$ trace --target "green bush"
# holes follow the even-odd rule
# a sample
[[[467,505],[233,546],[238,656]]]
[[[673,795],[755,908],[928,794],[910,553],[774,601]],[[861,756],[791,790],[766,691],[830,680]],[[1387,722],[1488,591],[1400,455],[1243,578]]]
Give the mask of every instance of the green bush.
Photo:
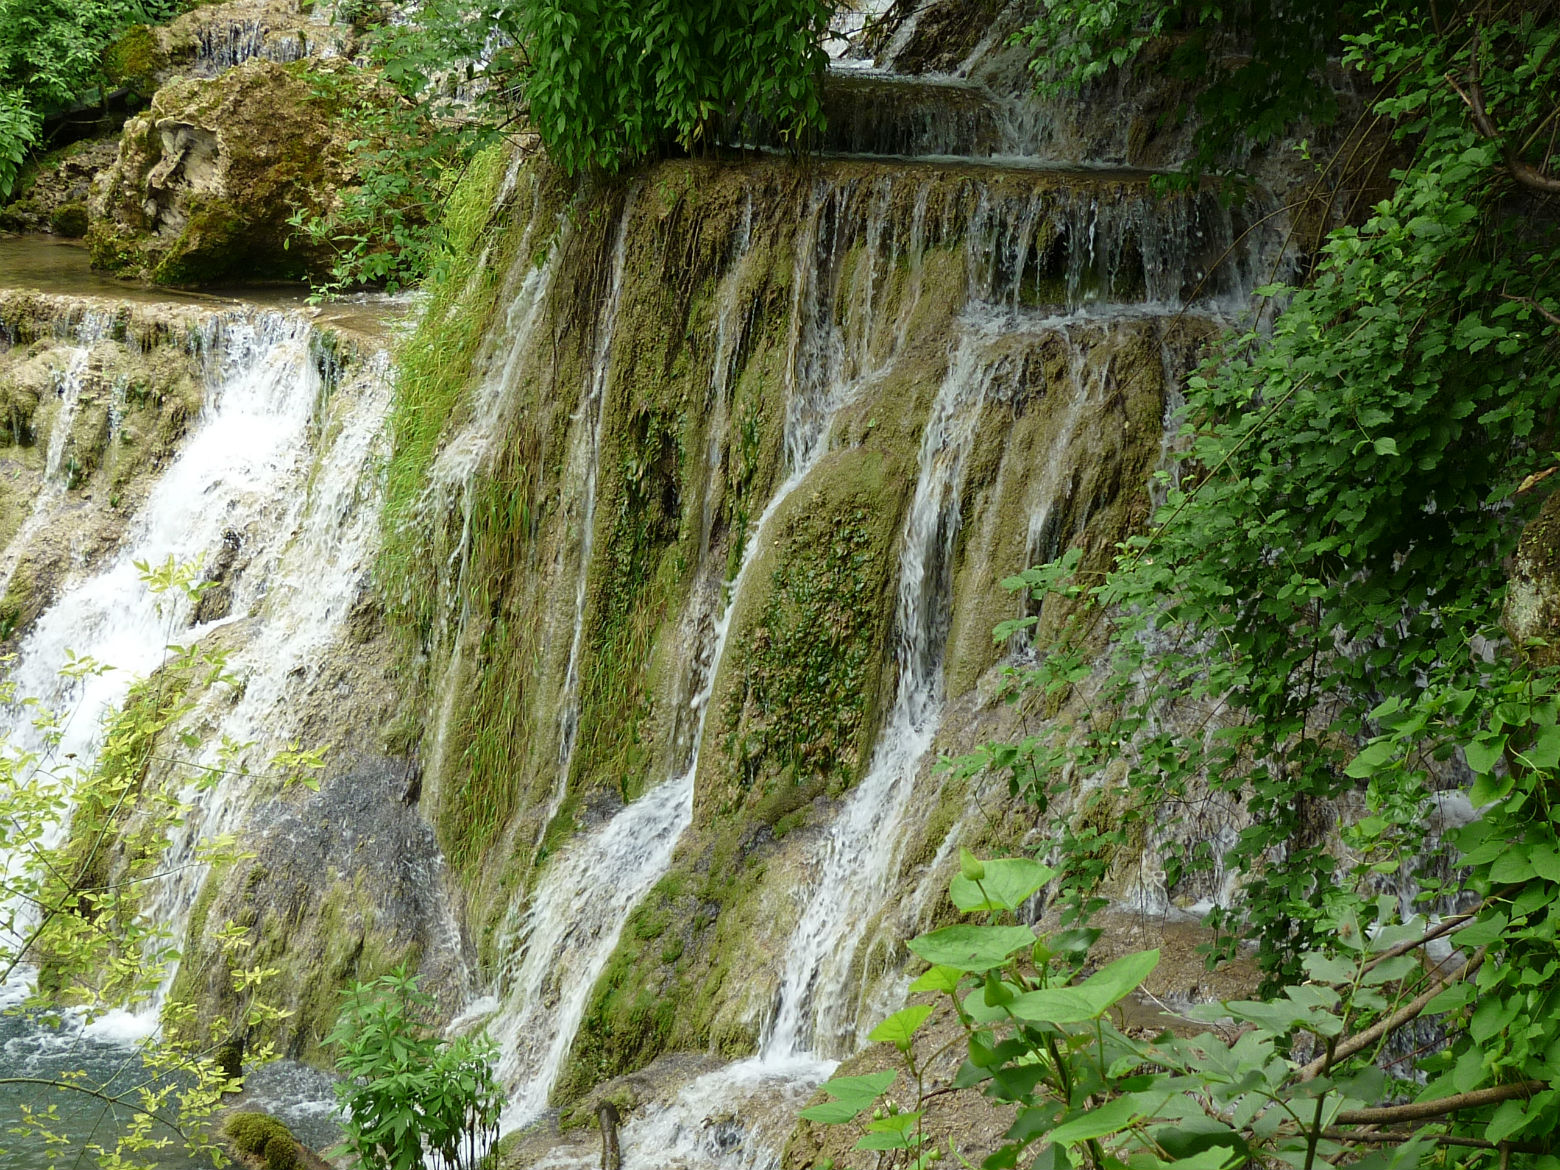
[[[342,1012],[328,1042],[340,1051],[336,1067],[343,1077],[336,1089],[346,1115],[343,1144],[329,1154],[352,1156],[360,1170],[421,1170],[426,1154],[437,1154],[450,1170],[475,1170],[497,1139],[498,1119],[505,1100],[492,1072],[493,1045],[485,1037],[442,1040],[421,1021],[432,1007],[431,998],[417,988],[417,978],[404,967],[345,992]]]

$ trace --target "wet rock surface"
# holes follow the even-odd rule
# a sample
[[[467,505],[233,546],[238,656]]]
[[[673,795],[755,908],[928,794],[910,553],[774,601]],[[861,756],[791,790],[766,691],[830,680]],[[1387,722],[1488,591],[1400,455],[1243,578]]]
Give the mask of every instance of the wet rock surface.
[[[431,830],[401,799],[409,767],[404,761],[363,758],[324,781],[316,792],[294,790],[261,800],[245,817],[246,857],[209,880],[192,919],[191,935],[174,992],[198,996],[206,1015],[229,1003],[232,995],[229,961],[211,937],[228,922],[245,929],[253,942],[243,962],[278,966],[282,973],[271,989],[274,1000],[293,1014],[280,1025],[279,1045],[287,1056],[319,1059],[321,1042],[336,1020],[339,989],[404,961],[423,972],[422,986],[451,1013],[469,991],[463,945],[449,918],[441,858]]]

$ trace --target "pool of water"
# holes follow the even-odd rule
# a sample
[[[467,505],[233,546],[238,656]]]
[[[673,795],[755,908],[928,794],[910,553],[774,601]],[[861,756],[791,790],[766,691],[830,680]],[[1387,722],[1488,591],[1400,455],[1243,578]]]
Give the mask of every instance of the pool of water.
[[[221,307],[247,303],[305,313],[323,326],[343,329],[371,337],[382,337],[407,315],[414,301],[407,295],[389,296],[378,293],[356,293],[317,305],[308,304],[309,289],[303,284],[270,284],[213,288],[202,291],[179,290],[115,278],[92,269],[84,243],[42,234],[0,234],[0,289],[32,289],[51,294],[99,297],[138,303],[175,303]]]
[[[151,1082],[141,1058],[142,1029],[134,1018],[116,1012],[85,1028],[72,1019],[48,1019],[11,1012],[0,1016],[0,1170],[37,1170],[45,1161],[43,1136],[11,1133],[29,1110],[38,1115],[52,1108],[57,1112],[49,1127],[70,1141],[73,1152],[58,1159],[61,1166],[95,1167],[99,1162],[89,1148],[95,1144],[112,1151],[132,1115],[130,1110],[91,1094],[135,1096],[135,1087]],[[166,1124],[153,1124],[154,1136],[173,1139],[170,1148],[141,1155],[161,1170],[206,1170],[212,1163],[189,1157],[176,1131]],[[81,1090],[61,1088],[46,1082],[72,1080]],[[171,1109],[164,1116],[173,1121]]]

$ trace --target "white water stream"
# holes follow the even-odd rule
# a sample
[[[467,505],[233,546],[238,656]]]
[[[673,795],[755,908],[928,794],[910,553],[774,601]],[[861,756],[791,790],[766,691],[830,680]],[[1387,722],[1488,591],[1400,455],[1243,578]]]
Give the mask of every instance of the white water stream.
[[[390,396],[383,362],[364,361],[339,395],[349,400],[340,412],[329,411],[310,324],[301,317],[273,312],[240,312],[210,316],[189,342],[201,359],[207,383],[205,403],[181,449],[131,521],[119,550],[102,566],[65,586],[24,639],[11,675],[20,695],[34,696],[64,715],[61,737],[50,756],[89,766],[99,745],[105,715],[124,700],[132,682],[159,667],[171,642],[191,643],[219,625],[254,615],[258,618],[228,665],[245,682],[238,702],[217,704],[197,765],[213,763],[222,736],[254,746],[240,758],[256,769],[285,741],[293,721],[282,700],[311,673],[357,596],[377,542],[381,437]],[[194,808],[167,858],[170,877],[155,884],[147,914],[177,939],[205,867],[189,864],[198,842],[231,827],[248,794],[249,782],[230,778],[204,794],[185,791]],[[230,533],[242,543],[245,567],[229,581],[233,594],[231,617],[189,630],[189,605],[180,595],[149,593],[136,562],[154,566],[212,559]],[[12,747],[40,747],[26,711],[5,715]],[[91,657],[113,669],[75,681],[59,675],[72,654]],[[155,1003],[145,1006],[145,1027],[155,1018]]]
[[[676,843],[691,821],[694,786],[711,690],[722,661],[732,618],[774,515],[803,481],[826,449],[833,417],[855,388],[826,377],[798,377],[795,356],[784,440],[791,470],[752,529],[713,632],[710,654],[695,658],[708,663],[708,674],[694,701],[700,712],[687,768],[625,807],[603,827],[576,840],[548,865],[519,927],[501,945],[516,961],[500,975],[504,996],[490,1029],[500,1048],[499,1077],[511,1093],[502,1126],[506,1131],[521,1127],[543,1112],[576,1034],[588,1000],[634,906],[668,868]],[[792,355],[813,353],[815,347],[800,338],[792,345]],[[798,301],[809,294],[800,287],[807,279],[799,276]]]

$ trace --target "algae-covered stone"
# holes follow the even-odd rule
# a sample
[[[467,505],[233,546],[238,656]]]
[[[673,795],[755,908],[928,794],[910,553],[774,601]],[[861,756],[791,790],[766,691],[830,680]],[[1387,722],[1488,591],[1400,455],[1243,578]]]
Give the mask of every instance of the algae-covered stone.
[[[278,968],[278,977],[264,988],[269,1001],[291,1013],[270,1037],[284,1054],[297,1059],[319,1059],[322,1040],[336,1022],[340,989],[378,976],[401,962],[422,966],[423,985],[449,1010],[465,995],[461,939],[445,916],[438,850],[431,831],[402,800],[407,778],[404,766],[372,760],[324,782],[317,793],[284,793],[260,802],[247,818],[246,856],[210,874],[189,917],[186,940],[170,999],[197,1007],[191,1026],[198,1031],[235,1010],[234,964]],[[236,959],[217,936],[228,925],[243,930],[250,946]]]
[[[1550,495],[1537,515],[1523,531],[1511,571],[1503,618],[1504,625],[1513,642],[1523,647],[1537,665],[1547,665],[1560,661],[1560,491]]]
[[[350,175],[349,129],[340,113],[360,88],[345,71],[317,78],[301,67],[254,60],[212,80],[173,80],[158,91],[148,111],[126,123],[116,164],[103,175],[92,193],[88,238],[94,266],[171,285],[196,285],[228,278],[297,278],[322,269],[327,257],[289,222],[294,216],[323,210]]]
[[[137,24],[126,29],[105,48],[102,60],[104,75],[111,84],[126,88],[144,100],[155,94],[161,73],[168,68],[169,58],[154,29],[146,24]]]

